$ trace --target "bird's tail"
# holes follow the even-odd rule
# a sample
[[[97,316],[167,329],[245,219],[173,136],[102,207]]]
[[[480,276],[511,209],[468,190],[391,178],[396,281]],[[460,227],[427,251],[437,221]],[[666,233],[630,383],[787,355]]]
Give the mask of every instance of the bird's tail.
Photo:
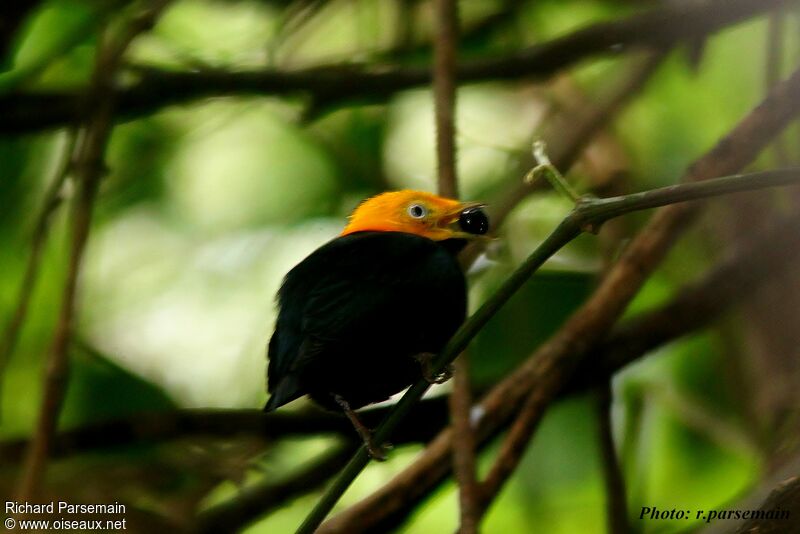
[[[279,407],[292,401],[303,395],[295,378],[288,375],[282,379],[275,388],[267,402],[263,410],[267,412],[273,411]]]

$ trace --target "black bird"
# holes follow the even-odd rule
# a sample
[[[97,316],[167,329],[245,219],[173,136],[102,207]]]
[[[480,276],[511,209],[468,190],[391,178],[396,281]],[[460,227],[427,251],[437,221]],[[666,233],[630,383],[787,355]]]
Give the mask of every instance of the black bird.
[[[422,192],[404,190],[385,193],[364,201],[353,213],[342,234],[313,252],[287,274],[277,297],[279,310],[275,331],[269,343],[268,391],[272,394],[264,410],[271,411],[306,394],[325,408],[343,410],[363,439],[371,456],[382,457],[381,451],[372,444],[369,431],[361,424],[353,410],[385,399],[409,386],[422,376],[433,381],[426,369],[429,358],[439,352],[465,319],[467,304],[466,282],[456,256],[469,240],[486,234],[489,223],[479,203],[463,203]]]

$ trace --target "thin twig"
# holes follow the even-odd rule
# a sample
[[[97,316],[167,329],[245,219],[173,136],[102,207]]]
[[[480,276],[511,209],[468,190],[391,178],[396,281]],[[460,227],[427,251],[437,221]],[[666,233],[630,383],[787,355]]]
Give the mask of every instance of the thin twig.
[[[435,0],[437,29],[435,37],[433,86],[435,103],[436,141],[438,169],[438,190],[440,195],[451,198],[458,198],[458,185],[456,161],[456,92],[457,84],[455,75],[458,39],[458,9],[456,0]],[[450,395],[450,408],[452,425],[457,436],[452,459],[459,489],[460,519],[461,531],[467,534],[474,534],[477,530],[478,485],[476,480],[474,439],[470,423],[471,394],[468,358],[467,353],[462,353],[455,361],[453,389]]]
[[[595,389],[596,410],[598,425],[598,441],[602,463],[605,486],[606,506],[606,521],[608,534],[628,534],[631,530],[628,524],[627,501],[624,477],[621,468],[613,438],[612,413],[612,395],[610,379],[606,381]]]
[[[94,203],[105,168],[103,162],[105,150],[113,125],[115,100],[114,80],[122,58],[128,46],[135,36],[149,28],[160,11],[167,4],[166,0],[160,0],[147,9],[145,13],[131,21],[117,37],[106,36],[108,41],[99,45],[92,82],[89,101],[93,102],[76,157],[76,176],[78,189],[74,203],[72,215],[70,254],[60,311],[53,338],[45,379],[44,395],[34,436],[25,461],[18,490],[19,501],[31,501],[38,497],[49,452],[66,391],[68,366],[68,349],[74,326],[74,317],[78,280],[90,227]]]
[[[455,144],[456,134],[455,118],[456,110],[456,88],[457,84],[455,74],[458,37],[458,12],[455,0],[435,0],[437,30],[435,39],[433,85],[435,109],[436,139],[438,170],[438,190],[440,195],[451,198],[458,198],[458,186],[456,164],[456,148]]]
[[[493,295],[463,324],[440,354],[432,362],[433,373],[441,372],[467,345],[480,330],[547,259],[583,232],[597,228],[609,219],[636,211],[733,192],[800,183],[800,170],[793,169],[717,178],[700,183],[689,183],[607,199],[588,198],[579,203],[574,209]],[[527,442],[535,424],[528,428],[525,409],[512,429],[498,460],[484,484],[485,495],[494,496],[516,466],[521,455],[520,445]],[[338,499],[370,460],[365,448],[361,448],[353,458],[300,527],[298,532],[314,532]],[[406,393],[376,432],[374,438],[377,443],[386,442],[397,424],[405,418],[412,405],[418,401],[431,384],[423,379],[414,384]],[[541,403],[542,393],[535,391],[530,398]],[[555,395],[550,385],[540,391]],[[800,73],[796,82],[800,84]]]
[[[312,491],[321,485],[336,473],[348,460],[355,448],[355,444],[350,443],[337,447],[302,467],[300,471],[278,482],[272,481],[267,477],[258,483],[243,489],[235,496],[228,500],[207,509],[198,514],[193,531],[202,533],[237,532],[248,524],[265,516],[270,512],[283,505],[295,497]]]
[[[557,333],[513,373],[489,392],[480,405],[484,414],[493,413],[493,418],[479,417],[477,434],[479,441],[505,423],[532,390],[540,394],[538,413],[531,413],[534,424],[544,408],[561,389],[584,355],[610,328],[673,243],[691,222],[697,210],[677,205],[658,211],[646,227],[632,243],[590,298]],[[688,180],[699,180],[722,175],[747,165],[797,113],[800,106],[800,72],[796,72],[790,79],[775,87],[768,97],[743,120],[713,149],[695,163],[686,175]],[[390,521],[405,510],[404,503],[426,494],[448,471],[442,464],[450,450],[452,434],[447,430],[435,439],[420,458],[385,487],[325,524],[322,530],[335,531],[345,525],[349,528],[358,525],[368,528],[383,520]],[[323,517],[350,481],[366,463],[366,455],[354,458],[310,518],[308,524]],[[398,414],[406,409],[401,401]],[[397,500],[397,495],[406,495],[405,500]],[[421,394],[412,388],[410,395]],[[472,319],[480,320],[477,313]]]
[[[570,65],[593,56],[618,54],[642,47],[662,49],[691,38],[709,34],[772,9],[788,4],[792,0],[700,0],[665,3],[649,10],[612,21],[593,24],[558,38],[500,58],[472,60],[459,65],[458,78],[463,82],[528,78],[546,78]],[[305,94],[310,96],[316,108],[366,101],[383,101],[400,91],[431,83],[431,71],[428,67],[335,65],[327,67],[288,71],[281,70],[178,72],[149,68],[137,69],[141,81],[119,91],[118,115],[128,118],[146,115],[164,107],[207,97],[260,94],[290,95]],[[13,94],[0,98],[0,131],[8,133],[41,130],[83,118],[87,101],[85,91]]]
[[[800,215],[785,219],[750,237],[703,277],[678,291],[678,296],[666,305],[644,313],[618,326],[601,345],[591,351],[592,358],[585,363],[562,394],[585,390],[609,379],[612,374],[632,361],[675,339],[706,327],[734,304],[755,290],[766,280],[787,269],[800,254]],[[58,434],[54,444],[53,456],[105,449],[119,445],[130,445],[181,437],[204,436],[227,438],[243,434],[271,439],[284,436],[334,433],[346,436],[352,431],[347,421],[342,417],[319,411],[306,414],[265,414],[259,410],[178,410],[134,417],[89,425]],[[405,428],[414,432],[420,426],[429,426],[430,413],[439,413],[430,429],[439,428],[446,419],[446,408],[438,397],[420,402]],[[0,458],[7,462],[16,462],[25,442],[5,442],[0,449]],[[413,500],[396,498],[409,506],[413,506]],[[403,438],[416,439],[401,428]],[[487,412],[483,419],[493,419],[495,414]],[[396,433],[392,440],[399,444],[398,438]],[[480,445],[484,445],[489,441],[483,438]],[[385,414],[385,407],[376,410]]]
[[[663,50],[653,53],[648,53],[632,58],[631,64],[619,79],[613,81],[605,93],[595,97],[598,103],[569,117],[567,123],[569,128],[559,127],[556,131],[548,132],[544,135],[544,142],[548,148],[548,155],[554,167],[565,173],[571,168],[597,132],[609,123],[633,97],[639,93],[663,61],[667,51]],[[529,194],[542,186],[542,182],[533,183],[523,180],[497,198],[489,202],[488,210],[491,221],[495,228],[502,225],[509,213]]]
[[[695,206],[677,203],[657,212],[645,228],[632,243],[587,302],[576,312],[560,331],[537,351],[537,362],[532,371],[551,375],[553,378],[529,393],[523,407],[505,439],[497,460],[487,476],[483,489],[488,504],[499,491],[516,467],[532,436],[546,406],[550,402],[560,386],[571,374],[589,347],[611,327],[652,271],[661,260],[677,238],[689,225],[698,211]],[[790,79],[775,87],[764,102],[742,121],[712,150],[693,164],[682,181],[687,183],[662,190],[657,196],[683,189],[703,195],[710,182],[707,178],[731,173],[753,160],[763,148],[765,143],[771,141],[792,119],[800,110],[800,69]],[[649,193],[639,193],[624,197],[637,204],[642,201],[647,205]],[[724,187],[735,187],[741,182],[734,180]],[[621,208],[628,200],[616,205]]]
[[[3,340],[0,346],[0,391],[6,368],[15,350],[21,330],[25,322],[29,305],[41,263],[42,256],[48,235],[52,217],[63,201],[62,192],[63,186],[70,172],[77,136],[75,131],[69,131],[60,161],[55,172],[54,176],[45,193],[42,206],[38,216],[32,233],[30,250],[13,314],[3,333]]]
[[[766,37],[765,90],[769,91],[781,79],[784,56],[785,27],[786,9],[775,9],[769,15]],[[791,158],[785,136],[781,135],[775,139],[773,146],[776,164],[780,166],[787,166],[791,164]]]
[[[707,327],[734,304],[744,298],[774,276],[790,267],[800,254],[800,215],[785,219],[752,237],[703,277],[680,290],[677,297],[665,305],[626,321],[614,329],[605,341],[591,350],[591,358],[585,360],[571,381],[559,391],[559,396],[583,392],[607,381],[620,369],[671,341]],[[377,492],[325,523],[322,528],[324,532],[358,532],[362,529],[389,530],[395,528],[414,506],[442,482],[448,474],[446,459],[451,447],[452,434],[449,428],[441,434],[412,465]],[[485,447],[502,429],[502,425],[495,422],[508,419],[509,407],[518,402],[517,398],[509,398],[506,404],[483,402],[480,407],[477,431],[479,447]]]
[[[612,374],[631,361],[674,339],[705,327],[733,304],[757,288],[759,284],[789,267],[790,261],[800,256],[800,217],[794,216],[783,220],[741,244],[732,254],[699,280],[680,290],[678,296],[666,305],[645,313],[617,327],[607,340],[592,352],[593,359],[585,364],[565,392],[583,391],[609,379]],[[128,445],[146,441],[200,435],[226,438],[241,434],[271,438],[284,436],[334,432],[346,435],[351,430],[346,419],[319,411],[308,414],[266,414],[253,410],[181,410],[92,425],[62,434],[56,453],[73,453],[121,444]],[[276,490],[264,482],[257,490],[242,492],[225,505],[231,509],[249,507],[250,504],[235,504],[239,498],[255,503],[254,494],[269,495]],[[421,403],[411,419],[412,429],[424,422],[431,411],[444,411],[428,399]],[[17,446],[7,444],[1,450],[7,462],[16,459]],[[272,498],[264,498],[262,511],[270,511],[274,505]],[[234,514],[236,526],[242,526],[246,521],[243,515]],[[492,419],[495,415],[487,411],[482,420]],[[419,489],[420,485],[416,484],[408,489]],[[480,444],[484,445],[489,441],[483,438]],[[314,476],[309,468],[307,476]],[[447,467],[446,459],[440,465]]]
[[[800,476],[795,475],[781,482],[757,510],[748,510],[750,516],[736,529],[735,534],[782,534],[800,531]]]

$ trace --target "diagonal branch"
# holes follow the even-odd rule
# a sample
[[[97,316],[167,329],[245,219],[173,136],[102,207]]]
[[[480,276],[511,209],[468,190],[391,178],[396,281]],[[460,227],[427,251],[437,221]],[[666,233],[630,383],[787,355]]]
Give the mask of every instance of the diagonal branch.
[[[563,394],[580,392],[605,382],[619,369],[668,342],[708,326],[734,304],[759,287],[762,282],[788,268],[800,255],[800,216],[796,215],[785,219],[750,237],[702,278],[681,289],[671,302],[633,318],[616,327],[607,340],[591,351],[592,359],[583,364]],[[350,424],[343,417],[319,411],[307,413],[265,414],[259,410],[176,410],[89,425],[59,434],[54,442],[53,457],[107,448],[198,435],[228,438],[243,434],[263,437],[268,439],[296,435],[331,433],[349,436],[351,432]],[[447,408],[441,396],[424,400],[415,407],[415,412],[392,439],[396,443],[426,439],[447,420]],[[0,457],[7,462],[16,462],[26,442],[6,442],[0,449]],[[364,411],[374,421],[378,421],[387,408]],[[403,502],[406,508],[413,506],[415,501],[404,497],[396,500]],[[262,512],[271,510],[273,501],[265,498]],[[426,433],[415,435],[425,427],[431,427]],[[484,420],[493,418],[493,413],[486,413]],[[250,499],[243,493],[235,498]],[[271,492],[265,484],[260,491]]]
[[[181,409],[168,411],[138,414],[124,418],[88,424],[56,434],[52,442],[51,457],[57,458],[135,444],[144,445],[193,436],[228,438],[244,435],[257,436],[268,441],[289,437],[329,435],[347,438],[352,436],[352,426],[344,416],[319,410],[310,410],[303,412],[265,413],[261,410]],[[396,430],[392,440],[394,444],[425,443],[437,434],[448,422],[448,404],[445,396],[426,398],[416,406],[410,418]],[[3,462],[18,463],[30,441],[22,439],[5,441],[0,444],[0,458]],[[361,411],[358,415],[368,427],[376,427],[391,409],[385,406]]]
[[[185,103],[206,97],[262,94],[285,95],[309,95],[317,109],[347,103],[385,100],[398,92],[430,83],[432,78],[429,67],[338,65],[297,70],[274,70],[178,72],[147,68],[138,68],[139,82],[118,92],[118,114],[125,118],[133,118],[152,113],[167,106]],[[491,80],[510,80],[524,78],[546,78],[570,65],[593,56],[615,54],[639,47],[663,48],[694,37],[703,36],[775,8],[792,3],[792,0],[689,0],[672,2],[617,20],[593,24],[555,39],[500,58],[479,59],[461,63],[457,74],[461,83]],[[0,132],[25,132],[50,128],[81,119],[88,102],[85,90],[54,92],[22,93],[0,97]]]
[[[634,241],[592,296],[551,340],[545,344],[517,370],[489,392],[480,405],[484,413],[493,413],[493,418],[479,418],[477,434],[480,441],[490,435],[518,410],[519,405],[533,390],[539,399],[523,422],[523,437],[529,438],[544,407],[564,385],[586,351],[606,333],[675,240],[690,223],[697,209],[676,204],[659,211]],[[770,95],[743,120],[712,150],[690,167],[685,181],[700,180],[724,174],[748,164],[797,113],[800,107],[800,70],[789,79],[775,87]],[[402,503],[395,500],[398,494],[419,496],[446,475],[447,470],[442,468],[443,455],[449,454],[452,436],[448,429],[433,441],[417,461],[390,484],[327,523],[325,528],[333,532],[342,525],[367,525],[367,517],[374,519],[389,517],[403,508]],[[354,475],[366,464],[366,458],[355,457],[309,519],[317,520],[324,516]],[[502,468],[492,488],[497,492],[516,464],[513,454],[520,455],[525,445],[512,448],[511,462]],[[472,318],[479,322],[481,310]],[[471,319],[464,328],[474,327]],[[542,246],[552,246],[548,239]],[[420,394],[412,388],[410,395]],[[377,512],[372,506],[384,508]],[[357,515],[359,523],[352,523]],[[540,248],[535,254],[543,253]]]
[[[609,219],[636,211],[738,191],[743,191],[790,184],[800,184],[800,169],[787,170],[732,176],[708,180],[702,183],[692,183],[607,199],[585,198],[575,208],[509,278],[462,326],[432,363],[433,372],[438,373],[457,356],[488,321],[547,259],[583,232],[597,228]],[[352,459],[300,527],[298,532],[313,532],[354,479],[368,463],[369,457],[365,449],[361,448]],[[410,409],[422,396],[431,384],[421,379],[409,389],[375,433],[374,438],[379,444],[387,440],[397,424],[405,418]],[[501,453],[500,458],[484,483],[485,495],[494,495],[516,466],[521,453],[516,437],[522,429],[515,425],[511,434],[515,439]],[[800,85],[800,73],[795,81]]]
[[[318,487],[334,475],[345,464],[355,448],[353,443],[337,447],[301,468],[299,472],[279,482],[263,481],[241,490],[235,497],[209,508],[198,514],[193,531],[203,533],[236,532],[248,524],[286,503],[296,496],[304,494]]]
[[[675,299],[663,306],[642,314],[616,327],[605,341],[591,350],[592,359],[584,362],[572,381],[559,392],[560,396],[582,392],[603,383],[624,366],[671,341],[708,326],[732,305],[745,297],[774,275],[789,268],[800,255],[800,214],[785,219],[750,237],[729,256],[699,280],[683,288]],[[329,532],[356,532],[366,530],[389,530],[395,528],[419,502],[443,481],[449,472],[446,460],[452,437],[449,429],[442,433],[414,463],[380,490],[322,525]],[[479,446],[484,448],[503,427],[492,422],[507,416],[509,405],[483,403],[483,414],[478,423]],[[510,407],[517,405],[512,398]]]
[[[37,279],[52,217],[63,201],[62,190],[71,169],[77,134],[71,130],[67,135],[66,145],[63,150],[63,155],[53,178],[45,193],[43,203],[35,224],[31,237],[31,246],[13,314],[3,333],[2,343],[0,345],[0,385],[1,387],[5,370],[14,352],[23,326],[25,322],[35,283]]]
[[[699,213],[695,205],[676,204],[659,211],[631,244],[591,297],[572,317],[559,332],[537,351],[535,363],[530,365],[531,376],[548,377],[539,387],[525,394],[524,406],[504,441],[496,462],[488,474],[483,488],[488,504],[500,490],[517,465],[547,405],[561,386],[566,382],[589,347],[604,335],[622,313],[627,305],[676,240]],[[737,170],[753,160],[768,142],[784,128],[800,110],[800,69],[789,80],[775,87],[764,102],[758,107],[712,150],[693,164],[682,181],[687,183],[674,187],[672,191],[688,188],[703,195],[708,192],[709,177],[722,175]],[[629,196],[652,206],[658,203],[646,200],[648,192]],[[736,180],[728,183],[728,192],[735,192]]]
[[[149,28],[160,11],[166,4],[167,0],[157,0],[139,16],[130,20],[129,24],[116,36],[106,35],[107,41],[99,46],[89,98],[93,105],[87,119],[75,160],[77,188],[72,215],[70,254],[60,310],[46,371],[44,395],[34,436],[24,463],[23,473],[18,490],[19,501],[32,501],[38,496],[57,423],[66,391],[68,366],[68,349],[74,326],[74,316],[79,275],[89,233],[94,203],[104,171],[104,153],[113,125],[113,116],[116,103],[114,82],[122,57],[131,41],[140,33]]]

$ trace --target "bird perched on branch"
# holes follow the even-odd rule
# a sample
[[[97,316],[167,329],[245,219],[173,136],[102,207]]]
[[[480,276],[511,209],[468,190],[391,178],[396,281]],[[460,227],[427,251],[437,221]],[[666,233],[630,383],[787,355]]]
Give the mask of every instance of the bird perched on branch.
[[[380,194],[361,203],[354,212],[341,235],[314,251],[287,274],[277,297],[279,310],[276,327],[268,346],[268,390],[271,394],[264,411],[271,411],[306,394],[325,408],[343,411],[352,422],[373,457],[382,458],[382,451],[372,443],[371,434],[359,420],[354,410],[371,403],[382,401],[411,385],[421,377],[435,381],[429,370],[430,358],[441,350],[465,319],[467,298],[465,279],[456,256],[469,240],[481,237],[488,231],[489,222],[479,203],[464,203],[423,192],[404,190]]]

